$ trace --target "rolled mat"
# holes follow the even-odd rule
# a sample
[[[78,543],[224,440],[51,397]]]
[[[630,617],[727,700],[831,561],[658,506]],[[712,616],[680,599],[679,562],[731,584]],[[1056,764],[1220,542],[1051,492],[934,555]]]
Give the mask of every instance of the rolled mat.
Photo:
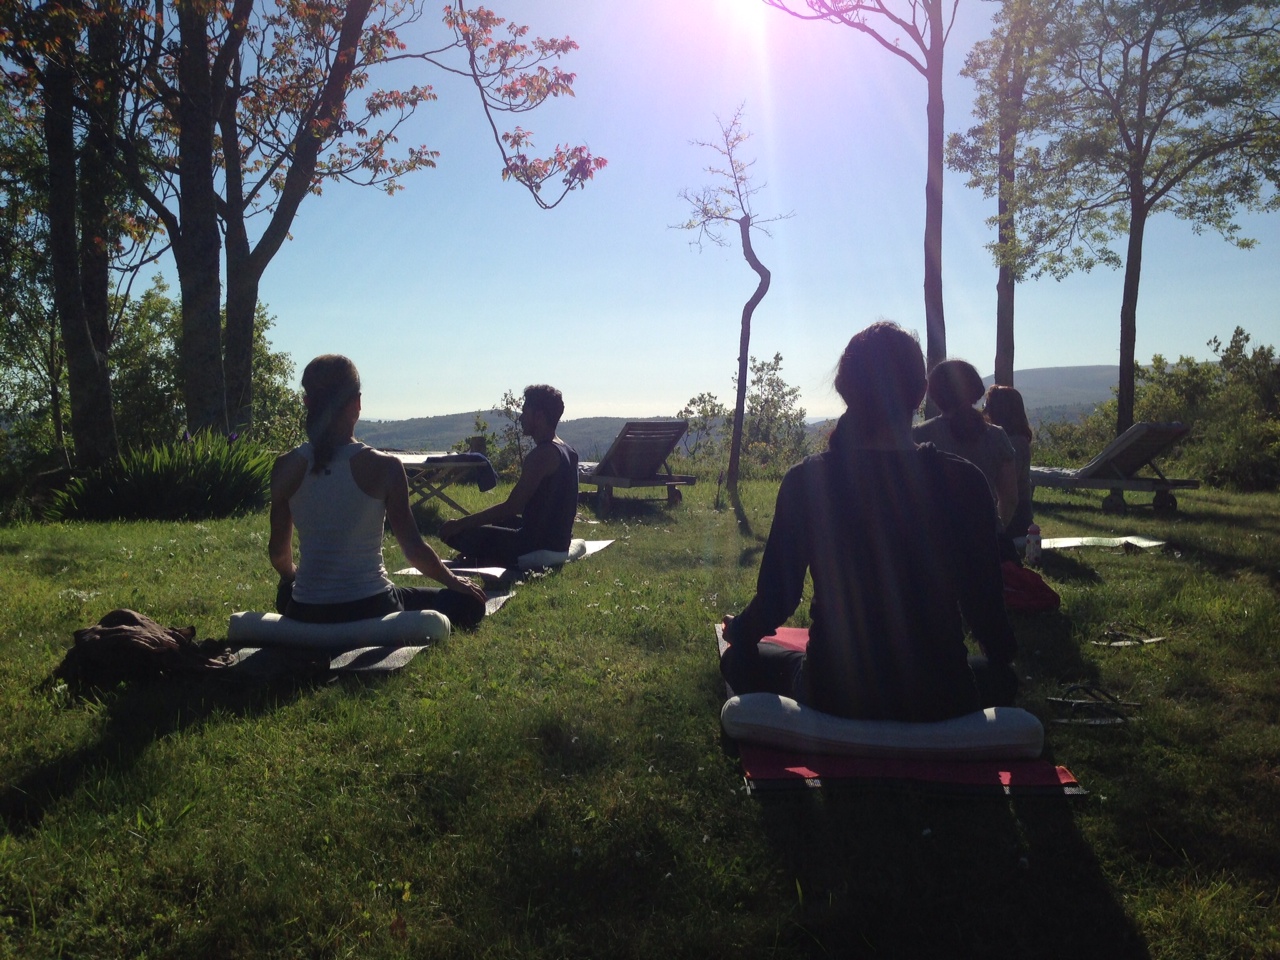
[[[721,722],[726,734],[734,739],[806,754],[945,760],[1035,759],[1043,752],[1044,728],[1037,717],[1017,707],[993,707],[960,717],[936,722],[912,722],[849,719],[830,715],[802,705],[790,698],[767,693],[753,693],[730,698],[722,707]]]
[[[227,638],[229,643],[260,646],[287,646],[332,651],[374,646],[419,646],[445,640],[450,636],[451,626],[447,616],[435,611],[401,611],[381,617],[336,624],[312,624],[286,618],[274,613],[240,612],[232,614],[229,620]]]

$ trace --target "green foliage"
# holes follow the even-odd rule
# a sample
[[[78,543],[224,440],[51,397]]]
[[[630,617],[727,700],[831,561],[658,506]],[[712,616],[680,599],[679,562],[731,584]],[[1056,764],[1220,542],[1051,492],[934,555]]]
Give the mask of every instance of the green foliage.
[[[504,419],[495,432],[488,432],[488,424],[478,418],[476,422],[477,429],[483,424],[484,428],[480,435],[485,436],[489,451],[488,457],[499,477],[509,480],[517,478],[521,471],[525,454],[531,442],[525,437],[519,420],[523,405],[523,395],[507,389],[495,410]]]
[[[970,183],[991,192],[995,186],[997,145],[992,142],[1000,123],[1013,119],[1019,187],[1009,196],[1026,250],[1005,251],[1003,260],[1036,277],[1047,271],[1056,276],[1102,263],[1118,267],[1121,255],[1105,246],[1109,239],[1128,235],[1131,215],[1141,219],[1165,211],[1218,232],[1237,246],[1252,246],[1235,221],[1236,209],[1273,209],[1279,201],[1267,181],[1276,177],[1277,156],[1270,146],[1278,95],[1276,14],[1274,4],[1201,4],[1170,0],[1101,4],[1078,0],[1003,0],[993,37],[976,45],[963,70],[979,87],[974,113],[981,123],[953,144],[953,162],[972,175]],[[1011,71],[1020,74],[1021,85],[1010,83]]]
[[[1173,363],[1156,354],[1149,367],[1136,371],[1135,419],[1139,421],[1179,421],[1192,426],[1191,435],[1167,457],[1182,472],[1212,486],[1245,491],[1275,490],[1280,483],[1280,366],[1272,346],[1249,349],[1250,335],[1237,326],[1225,347],[1217,337],[1208,342],[1218,360],[1200,361],[1183,356]],[[1038,432],[1035,461],[1044,465],[1078,465],[1090,459],[1114,437],[1116,400],[1105,402],[1080,423],[1043,424]]]
[[[686,469],[695,470],[701,473],[722,469],[726,461],[729,437],[732,427],[732,412],[713,395],[708,392],[704,392],[694,397],[676,414],[676,418],[687,420],[689,427],[675,455],[681,462],[681,473]]]
[[[201,434],[192,440],[124,453],[118,461],[70,482],[54,499],[45,515],[50,521],[138,519],[191,520],[226,517],[264,506],[274,457],[269,451],[248,442],[236,442],[217,435]]]
[[[168,285],[158,275],[143,296],[124,305],[111,352],[113,392],[119,440],[124,449],[165,445],[183,434],[187,416],[182,400],[178,345],[181,334],[181,307],[168,296]],[[272,351],[267,335],[275,323],[264,305],[258,304],[255,321],[252,365],[253,387],[253,423],[249,436],[264,446],[278,450],[289,449],[302,441],[305,415],[299,392],[291,387],[295,367],[289,355]]]
[[[1196,441],[1188,446],[1183,459],[1188,472],[1212,486],[1245,491],[1275,490],[1280,483],[1280,419],[1258,417],[1256,399],[1240,384],[1232,384],[1223,388],[1215,399],[1213,417],[1207,420]]]
[[[992,36],[977,42],[967,55],[960,74],[974,81],[973,126],[963,133],[952,133],[947,140],[947,166],[968,175],[967,185],[999,200],[996,213],[986,221],[998,234],[988,246],[997,266],[1007,267],[1016,283],[1029,272],[1037,276],[1046,272],[1060,278],[1074,269],[1089,270],[1098,265],[1120,267],[1121,260],[1109,247],[1108,218],[1103,214],[1041,219],[1033,230],[1018,230],[1019,224],[1026,226],[1028,207],[1045,212],[1067,207],[1077,184],[1054,168],[1057,157],[1036,134],[1062,107],[1052,83],[1056,75],[1053,55],[1066,36],[1061,11],[1070,8],[1069,0],[1002,0],[992,20]]]
[[[1116,400],[1112,398],[1096,407],[1092,412],[1078,421],[1063,420],[1041,423],[1037,430],[1033,450],[1033,462],[1042,466],[1073,467],[1085,464],[1115,438]]]
[[[748,465],[747,475],[759,478],[776,478],[807,454],[806,409],[798,406],[799,388],[787,384],[781,375],[782,355],[777,352],[771,360],[761,361],[754,357],[750,359],[751,378],[747,395],[743,443],[744,464]]]
[[[483,451],[489,451],[494,445],[494,435],[490,432],[488,422],[478,412],[474,419],[472,435],[461,439],[455,442],[450,449],[454,452],[460,453],[475,452],[483,452],[475,449],[477,446],[483,448]]]
[[[265,448],[278,451],[290,449],[305,440],[305,412],[300,391],[292,387],[295,365],[289,354],[272,350],[266,335],[274,327],[275,318],[268,314],[266,306],[260,303],[257,307],[254,329],[252,369],[253,419],[249,438]]]
[[[168,286],[158,274],[142,296],[123,304],[110,353],[113,402],[118,436],[123,449],[143,449],[173,442],[184,433],[185,421],[181,400],[176,345],[180,335],[180,305],[168,297]]]
[[[0,381],[5,387],[0,407],[0,500],[4,514],[21,515],[38,508],[50,471],[67,468],[67,451],[60,427],[71,418],[65,368],[55,315],[49,307],[41,332],[29,305],[25,312],[10,314],[7,344],[14,349],[0,349]],[[119,303],[110,351],[114,414],[120,446],[126,450],[146,450],[171,444],[183,435],[186,417],[181,398],[177,344],[180,333],[180,306],[168,296],[168,285],[158,275],[142,296]],[[300,393],[292,387],[295,365],[286,353],[273,351],[267,337],[274,320],[259,304],[253,346],[254,423],[248,438],[268,449],[285,450],[302,441],[304,413]],[[49,354],[39,362],[32,350],[43,342]]]
[[[776,479],[809,452],[810,442],[805,422],[806,410],[798,405],[799,389],[786,383],[781,374],[782,356],[776,353],[772,360],[762,361],[749,357],[750,381],[745,400],[741,476],[753,479]],[[732,412],[712,394],[704,392],[692,398],[675,416],[689,421],[689,430],[673,458],[673,470],[678,464],[679,472],[691,472],[703,479],[716,477],[727,463],[732,425]]]
[[[1237,326],[1226,346],[1216,337],[1208,342],[1218,361],[1199,362],[1183,356],[1173,365],[1157,354],[1149,369],[1138,372],[1139,387],[1135,399],[1135,416],[1140,420],[1178,420],[1192,425],[1193,435],[1183,446],[1180,467],[1212,485],[1246,491],[1275,489],[1280,480],[1280,365],[1271,346],[1249,349],[1250,336]]]

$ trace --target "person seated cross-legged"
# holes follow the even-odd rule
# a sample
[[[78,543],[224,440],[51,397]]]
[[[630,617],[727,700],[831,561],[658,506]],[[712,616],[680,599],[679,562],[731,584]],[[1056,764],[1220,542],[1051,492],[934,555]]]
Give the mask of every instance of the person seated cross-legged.
[[[353,362],[341,355],[324,355],[310,362],[302,375],[308,442],[278,458],[272,471],[269,556],[280,577],[276,608],[284,617],[310,623],[339,623],[376,618],[407,610],[433,610],[446,615],[454,627],[475,627],[485,615],[486,593],[475,583],[450,572],[420,534],[411,515],[405,470],[399,460],[356,441],[353,432],[360,413],[360,380]],[[406,558],[424,574],[442,583],[445,588],[398,587],[388,579],[382,552],[384,524],[388,522]],[[293,539],[295,524],[299,535],[299,560],[295,565]]]
[[[564,409],[561,391],[546,385],[532,385],[526,388],[520,422],[523,433],[533,439],[536,447],[524,458],[521,476],[505,501],[469,516],[444,522],[439,537],[475,566],[517,567],[520,556],[539,550],[566,552],[570,546],[578,496],[578,454],[555,433]]]
[[[1018,683],[1010,665],[1017,645],[1005,611],[994,502],[983,474],[968,461],[912,441],[911,419],[925,392],[924,359],[917,340],[895,324],[880,322],[853,336],[841,359],[834,385],[848,405],[830,439],[829,449],[791,468],[782,481],[753,599],[737,617],[726,617],[724,635],[729,645],[721,660],[721,674],[736,693],[768,692],[789,696],[822,712],[855,719],[928,722],[962,716],[983,707],[1012,704]],[[760,642],[790,618],[801,600],[808,571],[813,580],[809,645],[804,653]],[[961,616],[985,655],[968,656]]]

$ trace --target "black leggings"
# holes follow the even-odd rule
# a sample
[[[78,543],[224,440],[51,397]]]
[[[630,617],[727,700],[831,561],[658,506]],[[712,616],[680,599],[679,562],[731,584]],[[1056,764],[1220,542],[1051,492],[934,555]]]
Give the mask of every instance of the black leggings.
[[[518,557],[536,548],[531,546],[522,529],[493,525],[485,525],[463,531],[445,539],[445,543],[477,566],[497,566],[512,568],[518,566]]]
[[[393,586],[387,591],[354,601],[330,604],[313,604],[296,601],[292,597],[292,582],[282,580],[278,588],[276,608],[281,615],[306,623],[342,623],[381,617],[400,611],[433,610],[444,614],[454,627],[468,629],[476,627],[485,615],[485,605],[469,595],[442,588],[410,587]]]

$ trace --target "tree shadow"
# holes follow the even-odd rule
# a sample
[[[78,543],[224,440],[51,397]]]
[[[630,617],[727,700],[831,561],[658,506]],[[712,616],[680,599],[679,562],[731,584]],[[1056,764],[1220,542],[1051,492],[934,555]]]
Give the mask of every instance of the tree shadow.
[[[941,796],[918,787],[887,791],[821,789],[760,796],[763,828],[781,867],[794,881],[797,901],[790,936],[799,952],[835,956],[1027,958],[1064,956],[1148,957],[1147,947],[1076,826],[1069,798],[1018,799]]]
[[[1102,579],[1093,567],[1077,558],[1062,550],[1049,550],[1042,554],[1040,565],[1043,572],[1059,582],[1069,582],[1083,584],[1101,584]]]
[[[754,539],[761,543],[765,542],[764,538],[754,532],[748,517],[738,489],[736,485],[729,485],[726,490],[739,532],[743,536]]]
[[[328,672],[326,659],[323,670],[318,667],[269,680],[235,680],[212,673],[144,682],[123,683],[110,690],[84,689],[76,692],[46,681],[42,686],[47,695],[69,698],[70,705],[100,703],[106,720],[96,741],[26,771],[0,789],[0,819],[11,834],[20,835],[40,828],[45,812],[83,786],[110,772],[114,776],[131,769],[154,741],[212,722],[267,714],[293,701],[320,684],[337,676]]]
[[[598,499],[594,508],[596,517],[603,522],[618,520],[641,520],[662,515],[674,516],[679,511],[679,505],[671,504],[665,497],[621,496],[615,495],[611,498],[607,508],[600,508]]]

